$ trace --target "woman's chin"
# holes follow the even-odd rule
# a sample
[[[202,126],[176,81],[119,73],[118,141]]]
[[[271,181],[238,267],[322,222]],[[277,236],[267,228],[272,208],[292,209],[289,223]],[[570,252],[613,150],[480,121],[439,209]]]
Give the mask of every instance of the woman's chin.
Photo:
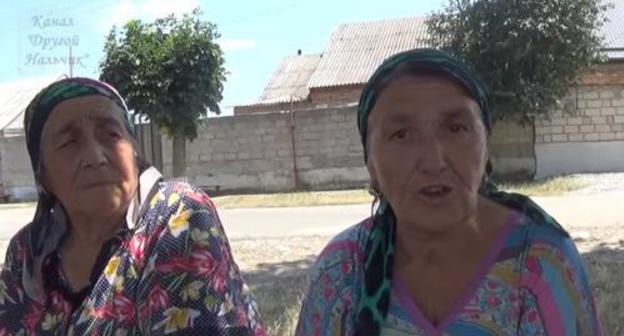
[[[85,192],[81,193],[78,203],[79,203],[82,211],[89,213],[94,213],[100,215],[104,215],[108,213],[117,213],[126,209],[120,209],[127,205],[122,196],[122,194],[117,188],[105,187],[100,188],[94,188]]]
[[[448,205],[437,207],[422,206],[414,207],[406,216],[413,219],[406,222],[412,222],[416,229],[433,233],[442,233],[452,229],[456,229],[456,226],[466,220],[470,211],[464,206],[460,206],[457,204],[446,204]]]

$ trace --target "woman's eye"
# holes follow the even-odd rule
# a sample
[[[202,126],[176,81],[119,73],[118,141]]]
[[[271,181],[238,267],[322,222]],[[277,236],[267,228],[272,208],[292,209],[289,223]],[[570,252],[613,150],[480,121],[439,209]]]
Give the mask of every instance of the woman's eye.
[[[72,145],[76,143],[76,140],[74,139],[70,139],[60,144],[59,149],[61,149]]]
[[[449,126],[449,130],[453,133],[457,133],[465,131],[469,130],[468,129],[465,125],[458,123],[454,123],[456,124],[452,124]]]
[[[116,130],[109,129],[108,131],[107,129],[105,134],[110,138],[113,139],[117,139],[121,138],[121,133]]]
[[[400,130],[395,132],[394,132],[391,137],[392,140],[403,140],[407,139],[408,135],[408,132],[405,130]]]

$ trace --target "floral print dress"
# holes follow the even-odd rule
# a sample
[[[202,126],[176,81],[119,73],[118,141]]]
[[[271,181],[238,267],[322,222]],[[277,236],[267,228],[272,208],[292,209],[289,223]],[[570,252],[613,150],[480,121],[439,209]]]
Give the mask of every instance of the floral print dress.
[[[597,336],[604,335],[597,314],[584,266],[572,240],[553,228],[535,223],[527,216],[514,212],[462,297],[457,301],[452,313],[439,323],[435,324],[428,320],[411,297],[407,284],[398,272],[394,273],[389,310],[381,330],[381,335],[406,335],[439,336],[446,335],[497,336],[538,335]],[[303,303],[297,330],[297,336],[355,335],[356,312],[363,273],[365,241],[372,227],[372,221],[368,220],[347,230],[335,238],[320,255],[315,266],[309,291]]]
[[[92,276],[92,284],[79,300],[75,300],[63,288],[64,279],[62,270],[55,261],[55,253],[51,253],[44,262],[43,295],[39,298],[28,295],[23,274],[23,268],[30,253],[29,224],[11,240],[5,265],[0,276],[0,336],[11,335],[260,335],[266,334],[254,301],[241,277],[213,203],[203,192],[187,184],[155,181],[151,187],[142,190],[151,190],[142,205],[144,209],[129,228],[123,229],[109,246],[102,271]]]

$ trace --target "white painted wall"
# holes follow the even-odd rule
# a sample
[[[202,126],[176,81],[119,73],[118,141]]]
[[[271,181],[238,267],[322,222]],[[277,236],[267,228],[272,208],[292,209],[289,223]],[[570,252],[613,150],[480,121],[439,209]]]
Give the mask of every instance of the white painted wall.
[[[537,167],[536,178],[540,178],[559,175],[577,173],[623,172],[624,172],[624,141],[605,141],[601,142],[572,142],[540,144],[536,144]]]
[[[20,201],[27,200],[31,200],[35,199],[37,195],[37,191],[35,187],[33,172],[26,147],[25,139],[23,135],[7,137],[0,136],[0,155],[1,159],[0,170],[0,180],[3,184],[6,192],[10,195],[12,200]]]

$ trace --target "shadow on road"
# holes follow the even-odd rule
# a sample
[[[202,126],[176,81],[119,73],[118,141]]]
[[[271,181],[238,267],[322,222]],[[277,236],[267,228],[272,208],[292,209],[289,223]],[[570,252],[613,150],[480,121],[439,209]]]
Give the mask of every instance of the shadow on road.
[[[598,311],[607,335],[624,335],[624,321],[622,318],[624,315],[624,242],[620,242],[620,247],[608,247],[604,245],[600,246],[589,252],[581,254],[585,262],[595,297]]]

